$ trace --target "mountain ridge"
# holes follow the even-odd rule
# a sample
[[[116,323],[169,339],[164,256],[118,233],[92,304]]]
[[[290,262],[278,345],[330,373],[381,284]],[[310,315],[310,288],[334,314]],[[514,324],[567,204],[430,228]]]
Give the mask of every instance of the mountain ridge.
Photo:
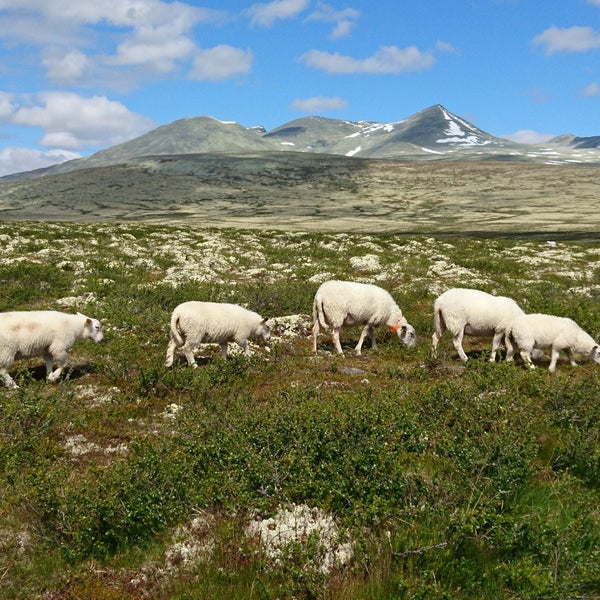
[[[245,127],[236,122],[224,122],[209,116],[184,118],[156,128],[138,137],[88,156],[37,170],[13,174],[0,178],[6,180],[37,177],[49,174],[65,173],[80,169],[101,167],[119,164],[146,156],[197,154],[221,154],[247,152],[293,151],[377,159],[428,160],[518,160],[536,162],[549,162],[553,160],[600,163],[600,136],[585,138],[568,135],[559,136],[546,144],[536,145],[522,144],[491,135],[451,112],[439,103],[399,121],[388,123],[369,121],[350,121],[317,116],[308,116],[294,120],[268,131],[263,126]],[[588,153],[580,155],[574,151]]]

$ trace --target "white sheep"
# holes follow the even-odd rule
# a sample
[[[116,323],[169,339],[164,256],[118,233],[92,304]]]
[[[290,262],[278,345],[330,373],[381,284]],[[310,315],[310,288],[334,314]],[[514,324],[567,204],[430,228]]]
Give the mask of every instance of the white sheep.
[[[43,355],[46,365],[47,381],[54,382],[59,378],[68,358],[68,352],[75,342],[82,339],[90,339],[97,343],[103,340],[103,332],[99,321],[80,314],[69,314],[56,311],[17,311],[13,312],[0,313],[0,374],[3,378],[6,387],[13,388],[19,387],[7,372],[16,358],[25,358]]]
[[[563,349],[572,366],[577,366],[574,357],[574,353],[588,354],[594,363],[600,363],[600,347],[591,336],[587,333],[574,321],[568,318],[538,313],[519,316],[509,324],[506,331],[507,361],[512,361],[517,347],[520,351],[520,355],[528,366],[535,368],[532,359],[532,351],[551,348],[551,361],[549,367],[549,372],[554,372],[560,351]]]
[[[235,342],[243,349],[245,353],[249,355],[248,338],[252,336],[262,336],[264,340],[268,340],[270,336],[270,329],[266,320],[256,313],[235,304],[195,301],[188,301],[177,306],[173,311],[170,322],[170,340],[167,349],[165,367],[171,367],[174,360],[175,351],[179,349],[185,356],[190,366],[197,368],[193,349],[203,343],[216,343],[220,345],[223,358],[227,359],[227,352],[228,342]]]
[[[317,353],[317,339],[321,326],[325,329],[331,328],[334,345],[339,354],[343,354],[340,339],[340,331],[343,325],[365,325],[355,348],[356,355],[361,355],[361,348],[367,333],[370,337],[372,348],[376,348],[376,344],[374,328],[381,325],[387,325],[400,339],[405,344],[411,348],[416,342],[415,330],[407,321],[402,312],[390,294],[376,285],[345,281],[331,280],[321,284],[315,295],[313,305],[313,352]]]
[[[494,362],[496,358],[496,352],[504,336],[506,327],[515,317],[526,314],[513,299],[502,296],[495,296],[479,290],[463,288],[452,288],[440,295],[434,302],[434,324],[435,330],[432,337],[432,346],[434,357],[437,351],[437,345],[447,329],[453,336],[453,343],[462,361],[469,360],[461,344],[465,335],[484,337],[493,336],[490,361]]]

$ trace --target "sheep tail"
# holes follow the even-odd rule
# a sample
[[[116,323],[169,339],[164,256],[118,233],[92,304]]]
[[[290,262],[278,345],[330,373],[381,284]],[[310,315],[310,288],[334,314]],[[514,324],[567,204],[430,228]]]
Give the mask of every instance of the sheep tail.
[[[316,323],[317,320],[319,324],[323,329],[327,330],[329,327],[325,319],[324,307],[323,306],[323,301],[321,297],[317,295],[315,298],[313,305],[313,319]]]
[[[171,320],[171,324],[170,329],[171,337],[179,347],[183,346],[185,342],[185,335],[184,331],[180,328],[180,320],[179,315],[173,314]]]
[[[435,331],[438,337],[441,337],[446,329],[446,325],[443,316],[442,312],[440,308],[436,308],[434,312],[434,321]]]

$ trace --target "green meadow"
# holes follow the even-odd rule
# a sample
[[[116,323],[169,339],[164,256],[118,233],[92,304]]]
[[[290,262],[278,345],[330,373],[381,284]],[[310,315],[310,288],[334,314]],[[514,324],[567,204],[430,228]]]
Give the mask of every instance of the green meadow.
[[[573,318],[598,341],[600,337],[600,249],[597,243],[546,238],[491,238],[324,232],[313,233],[176,226],[16,222],[0,224],[0,311],[40,309],[78,311],[101,320],[105,334],[103,343],[80,342],[71,349],[69,366],[58,384],[45,383],[43,358],[17,360],[9,370],[20,386],[15,390],[0,388],[0,597],[52,600],[211,599],[550,599],[600,598],[600,369],[582,355],[574,368],[562,355],[554,374],[548,373],[548,355],[531,371],[520,363],[488,362],[491,339],[464,339],[469,362],[461,363],[448,336],[442,340],[437,357],[431,356],[432,302],[449,287],[473,287],[515,298],[526,312],[545,312]],[[419,335],[415,349],[406,348],[385,328],[378,330],[378,347],[353,356],[359,328],[342,330],[345,357],[335,355],[329,334],[320,334],[317,356],[311,354],[312,300],[319,283],[333,277],[374,283],[390,291]],[[233,351],[226,362],[215,345],[199,348],[197,370],[187,367],[183,358],[170,369],[164,367],[170,313],[177,304],[190,299],[239,303],[271,319],[272,339],[252,343],[249,358]]]

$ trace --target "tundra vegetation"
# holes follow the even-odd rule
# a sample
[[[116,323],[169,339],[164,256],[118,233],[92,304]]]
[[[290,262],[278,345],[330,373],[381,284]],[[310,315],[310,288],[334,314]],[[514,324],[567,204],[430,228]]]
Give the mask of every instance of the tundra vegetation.
[[[0,311],[44,309],[91,313],[103,323],[104,343],[75,345],[59,384],[46,384],[42,358],[18,360],[10,369],[20,388],[0,390],[0,595],[4,598],[84,599],[297,598],[357,599],[410,598],[598,598],[600,577],[600,370],[584,356],[576,369],[562,356],[554,373],[504,361],[488,362],[490,339],[472,338],[467,347],[469,362],[460,361],[450,339],[441,340],[436,357],[431,355],[434,298],[450,287],[474,287],[514,298],[524,310],[571,317],[597,340],[600,335],[600,248],[592,242],[533,239],[485,239],[353,233],[296,233],[142,225],[34,223],[0,223]],[[376,283],[391,293],[418,332],[414,349],[399,344],[395,335],[378,331],[378,348],[361,356],[337,356],[330,341],[322,340],[318,357],[311,352],[311,305],[320,282],[334,278]],[[252,354],[221,359],[219,346],[201,347],[198,369],[188,369],[182,360],[169,369],[163,365],[172,309],[191,299],[237,303],[270,318],[271,340],[251,343]],[[350,350],[361,332],[358,327],[343,340]]]

